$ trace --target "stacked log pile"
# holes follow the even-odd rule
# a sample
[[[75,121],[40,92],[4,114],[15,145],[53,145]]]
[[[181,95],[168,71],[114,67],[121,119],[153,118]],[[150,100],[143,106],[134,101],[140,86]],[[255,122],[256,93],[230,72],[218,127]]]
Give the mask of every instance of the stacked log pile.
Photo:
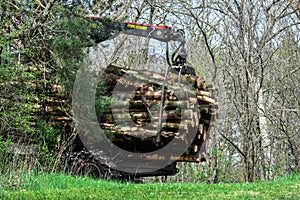
[[[34,67],[33,66],[24,68],[20,67],[18,70],[19,77],[5,82],[0,82],[0,90],[7,91],[2,93],[3,99],[0,99],[1,105],[6,106],[4,110],[0,110],[0,112],[13,112],[8,116],[13,117],[15,113],[14,110],[24,116],[24,120],[21,121],[12,119],[11,130],[7,132],[8,137],[15,143],[30,144],[37,139],[32,138],[35,134],[27,134],[27,132],[35,133],[41,130],[39,126],[43,121],[45,126],[53,126],[57,128],[61,128],[62,123],[72,120],[65,113],[64,106],[66,101],[61,93],[62,89],[62,86],[55,84],[53,80],[53,72],[52,72],[46,68],[40,67]],[[19,107],[23,109],[18,110]]]
[[[53,73],[51,70],[40,67],[30,67],[26,69],[27,73],[37,76],[36,80],[29,82],[37,96],[30,102],[33,115],[30,125],[35,128],[40,129],[40,125],[42,121],[44,127],[45,126],[55,128],[62,131],[61,138],[66,139],[71,133],[71,128],[72,118],[70,114],[71,109],[69,100],[65,96],[63,93],[63,86],[56,83],[53,79]]]
[[[174,157],[174,161],[184,161],[199,162],[205,159],[205,154],[207,147],[207,142],[210,136],[210,131],[217,114],[217,103],[212,93],[214,88],[206,84],[204,80],[198,76],[184,75],[179,76],[177,73],[170,73],[167,79],[165,91],[161,129],[159,133],[161,137],[160,145],[155,142],[158,133],[160,104],[162,99],[162,87],[165,77],[165,73],[154,73],[151,71],[140,71],[127,69],[114,66],[110,66],[106,68],[105,75],[98,81],[105,85],[105,91],[98,92],[100,100],[106,97],[112,98],[110,104],[104,110],[96,110],[100,126],[106,133],[113,143],[126,150],[134,152],[152,152],[170,144],[176,146],[184,142],[186,136],[196,129],[197,131],[190,146],[181,157]],[[55,84],[47,77],[47,73],[50,77],[51,72],[42,71],[45,69],[31,68],[27,72],[32,73],[42,72],[48,83],[45,85],[43,81],[34,83],[37,91],[45,95],[35,99],[35,103],[33,108],[38,118],[42,116],[48,126],[64,129],[62,136],[67,138],[71,130],[72,117],[68,114],[71,110],[69,102],[59,94],[62,90],[61,86]],[[31,126],[38,126],[37,121],[33,120]],[[188,88],[183,91],[182,88]]]
[[[168,75],[164,99],[162,127],[160,133],[162,140],[161,144],[157,145],[155,139],[158,133],[157,128],[159,125],[159,112],[162,95],[162,84],[164,81],[164,74],[155,74],[149,71],[138,71],[121,68],[114,66],[108,66],[103,80],[107,88],[106,92],[101,94],[101,97],[106,96],[112,97],[112,101],[110,106],[106,110],[98,111],[98,115],[101,128],[107,130],[107,134],[115,144],[124,149],[134,152],[150,152],[159,149],[173,141],[174,148],[184,141],[186,134],[191,134],[193,130],[198,129],[191,145],[181,157],[174,158],[174,161],[185,161],[199,162],[205,159],[205,154],[210,131],[217,114],[217,103],[212,94],[213,88],[207,85],[201,77],[196,77],[189,75],[181,75],[180,77],[175,72]],[[182,86],[188,88],[187,90],[182,90]]]

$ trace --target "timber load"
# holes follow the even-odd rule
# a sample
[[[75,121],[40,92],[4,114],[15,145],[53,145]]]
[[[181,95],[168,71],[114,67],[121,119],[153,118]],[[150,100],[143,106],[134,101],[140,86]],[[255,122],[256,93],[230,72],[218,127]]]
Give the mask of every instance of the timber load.
[[[136,153],[143,153],[154,152],[163,148],[169,145],[175,151],[181,144],[188,145],[181,155],[170,155],[170,158],[163,158],[158,155],[146,157],[151,161],[159,161],[162,159],[171,159],[174,163],[162,169],[149,174],[145,173],[139,176],[162,175],[172,175],[177,173],[176,162],[199,162],[207,160],[207,152],[211,135],[211,129],[214,125],[217,116],[218,104],[214,93],[215,89],[211,85],[207,85],[201,76],[183,75],[179,75],[175,70],[171,70],[166,79],[163,72],[159,73],[145,70],[136,70],[110,65],[106,69],[99,81],[95,97],[95,103],[96,113],[99,124],[99,128],[103,129],[106,135],[111,141],[115,145],[129,152]],[[70,128],[64,128],[70,126],[73,119],[68,115],[66,115],[66,111],[70,109],[66,100],[58,95],[59,87],[52,83],[47,95],[43,100],[43,104],[38,104],[43,99],[36,99],[36,106],[37,110],[42,111],[44,117],[47,117],[47,124],[52,127],[56,127],[65,130],[61,135],[62,140],[70,135]],[[84,170],[96,171],[97,177],[101,177],[102,171],[111,171],[110,166],[102,162],[91,157],[95,153],[85,150],[84,143],[83,145],[77,136],[73,143],[74,147],[71,154],[64,154],[62,158],[63,163],[67,162],[71,168],[71,172],[75,174],[82,174]],[[43,87],[38,84],[36,86],[40,91]],[[189,142],[186,136],[193,137]],[[131,166],[126,167],[136,168],[133,162]],[[163,109],[162,115],[160,113],[161,104]],[[156,141],[159,134],[160,142]],[[36,126],[35,120],[31,126]],[[114,176],[120,172],[114,171]],[[165,83],[164,92],[162,90]]]
[[[180,157],[174,155],[173,162],[198,162],[205,161],[211,129],[217,116],[218,104],[213,96],[214,88],[206,84],[204,80],[199,76],[185,75],[180,75],[174,70],[170,72],[166,78],[164,73],[155,73],[146,70],[140,71],[110,65],[107,67],[103,76],[99,83],[99,89],[96,94],[96,112],[100,127],[105,130],[105,134],[114,144],[123,149],[132,152],[138,152],[145,153],[155,151],[167,145],[177,146],[185,142],[187,135],[192,135],[193,139],[189,146]],[[159,112],[162,105],[163,112]],[[158,157],[148,159],[159,159]],[[164,92],[162,90],[165,83]],[[158,135],[160,140],[157,140]]]

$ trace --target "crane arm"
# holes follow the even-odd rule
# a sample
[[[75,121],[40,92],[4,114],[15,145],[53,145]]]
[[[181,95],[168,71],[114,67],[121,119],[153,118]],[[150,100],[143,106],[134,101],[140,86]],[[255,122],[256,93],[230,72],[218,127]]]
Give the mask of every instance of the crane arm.
[[[85,18],[91,23],[91,30],[90,35],[93,40],[98,43],[107,39],[113,35],[121,32],[124,34],[133,35],[143,37],[152,38],[164,42],[175,41],[185,43],[185,39],[182,32],[173,30],[168,26],[154,26],[150,24],[144,24],[133,22],[120,22],[108,20],[98,17],[89,16]],[[99,26],[106,30],[105,33],[99,31]],[[105,36],[102,35],[107,35]]]

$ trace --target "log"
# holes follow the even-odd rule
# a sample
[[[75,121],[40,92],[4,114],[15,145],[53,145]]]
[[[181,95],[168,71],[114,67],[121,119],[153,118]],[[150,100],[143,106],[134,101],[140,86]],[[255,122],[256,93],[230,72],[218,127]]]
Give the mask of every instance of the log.
[[[74,120],[70,117],[64,116],[56,116],[52,118],[56,121],[70,121]]]
[[[138,88],[142,86],[143,85],[148,85],[151,83],[156,83],[157,85],[161,85],[164,81],[164,73],[158,74],[148,71],[137,71],[126,69],[122,73],[126,73],[125,78],[116,76],[112,78],[116,79],[114,80],[119,82],[118,85],[122,86],[123,84],[124,88],[125,88],[129,86],[133,86],[134,88]],[[173,84],[173,83],[177,82],[178,76],[177,74],[173,74],[169,73],[167,88],[171,90],[178,89],[184,85],[189,84],[194,82],[194,80],[188,75],[183,75],[181,80],[182,80],[181,84],[177,84],[179,85]],[[107,70],[108,73],[106,75],[107,79],[111,79],[111,72],[114,76],[119,70],[120,72],[120,68],[110,65]]]
[[[158,125],[158,122],[152,122],[154,123],[149,123],[149,125],[147,126],[126,126],[118,127],[113,123],[100,123],[100,126],[104,129],[109,129],[113,128],[120,131],[127,131],[125,130],[138,131],[145,132],[154,130],[154,134],[156,134],[156,129]],[[162,123],[162,129],[166,130],[169,129],[186,129],[187,131],[188,127],[187,124],[171,123]],[[120,134],[129,134],[124,132]]]
[[[192,162],[199,163],[201,160],[199,156],[186,156],[182,157],[182,156],[180,157],[172,157],[172,160],[176,160],[178,162]]]
[[[130,109],[126,111],[118,109],[112,109],[112,112],[103,115],[102,118],[103,119],[105,118],[110,119],[114,118],[119,120],[121,119],[128,120],[129,118],[140,119],[145,119],[158,120],[159,116],[159,111],[155,110],[150,110],[151,113],[148,113],[146,109],[140,110],[131,111]],[[184,119],[190,119],[195,110],[193,109],[185,109],[180,112],[176,110],[164,110],[163,115],[163,119],[173,120]]]
[[[44,100],[46,102],[44,103],[55,104],[62,104],[66,103],[66,100],[64,99],[59,99],[56,97],[50,97],[52,98],[48,98]]]
[[[210,93],[207,91],[200,90],[196,91],[196,94],[199,95],[203,96],[210,97]]]
[[[206,89],[206,85],[205,82],[202,77],[197,77],[196,80],[196,84],[198,89],[204,89],[205,90]]]
[[[64,112],[61,106],[45,106],[45,112],[48,114],[52,114],[50,113],[55,114],[63,114]]]
[[[146,103],[148,106],[159,106],[160,102],[161,101],[153,100],[148,100],[147,98],[146,102],[144,103],[142,100],[125,99],[126,100],[120,99],[112,103],[112,109],[117,110],[121,110],[125,108],[129,108],[131,110],[140,110],[146,109],[146,105],[144,104]],[[170,100],[165,100],[165,109],[168,110],[175,110],[183,106],[183,107],[188,108],[192,106],[197,104],[197,99],[202,98],[200,97],[196,99],[197,98],[187,98],[186,101],[174,100],[176,101]],[[159,111],[159,108],[157,107],[157,111]],[[212,98],[204,97],[210,99]]]
[[[213,104],[215,104],[215,100],[211,98],[205,96],[201,96],[199,95],[198,94],[197,99],[206,103]]]

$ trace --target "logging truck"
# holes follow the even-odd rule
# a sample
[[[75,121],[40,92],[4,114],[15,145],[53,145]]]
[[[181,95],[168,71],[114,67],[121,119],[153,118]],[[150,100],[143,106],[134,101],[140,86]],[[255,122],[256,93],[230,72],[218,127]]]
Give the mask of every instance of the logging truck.
[[[142,24],[130,22],[118,22],[106,20],[96,17],[86,17],[88,24],[91,28],[90,36],[96,43],[100,43],[119,34],[124,34],[155,39],[166,43],[173,41],[178,42],[178,47],[170,56],[168,47],[166,51],[166,59],[168,66],[165,72],[159,73],[148,70],[138,70],[127,67],[120,67],[113,63],[108,64],[98,82],[101,82],[102,90],[95,92],[94,107],[96,115],[95,120],[86,114],[90,110],[89,103],[82,100],[85,96],[89,96],[85,85],[80,82],[74,92],[73,101],[73,110],[79,136],[74,141],[74,149],[63,156],[71,167],[71,174],[85,174],[95,177],[107,178],[112,177],[135,177],[175,175],[178,171],[176,164],[180,162],[202,162],[207,160],[207,147],[214,121],[217,115],[218,105],[213,94],[214,88],[203,80],[187,62],[187,54],[185,48],[185,39],[182,31],[176,31],[167,26],[155,26],[148,24]],[[105,28],[104,34],[98,27]],[[104,106],[104,100],[109,102]],[[97,129],[102,131],[93,131]]]

